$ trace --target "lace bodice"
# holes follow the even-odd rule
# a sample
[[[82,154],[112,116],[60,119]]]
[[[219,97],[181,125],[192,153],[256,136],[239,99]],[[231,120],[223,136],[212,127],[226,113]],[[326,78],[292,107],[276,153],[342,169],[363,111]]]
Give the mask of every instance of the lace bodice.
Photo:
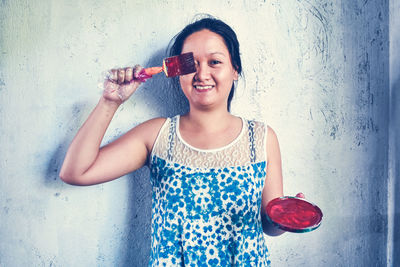
[[[187,166],[206,168],[213,168],[229,166],[239,166],[266,160],[266,127],[263,123],[242,119],[242,129],[238,137],[228,145],[217,149],[207,150],[196,148],[185,142],[179,132],[179,116],[167,119],[163,126],[155,143],[152,154],[164,159],[178,163]]]

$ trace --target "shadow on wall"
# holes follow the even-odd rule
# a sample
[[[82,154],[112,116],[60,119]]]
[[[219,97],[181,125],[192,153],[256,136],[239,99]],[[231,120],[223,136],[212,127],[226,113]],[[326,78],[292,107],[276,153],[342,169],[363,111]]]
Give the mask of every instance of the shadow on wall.
[[[149,261],[151,240],[151,199],[152,191],[149,177],[150,173],[148,167],[143,167],[130,175],[129,182],[129,193],[127,214],[126,217],[128,228],[121,241],[120,252],[115,255],[120,255],[119,259],[115,262],[119,262],[118,266],[147,266]]]
[[[144,83],[142,90],[147,92],[141,96],[144,102],[157,111],[157,116],[171,117],[177,114],[183,114],[189,111],[189,105],[187,100],[183,93],[178,86],[178,78],[167,78],[164,73],[162,73],[155,76]],[[164,58],[168,57],[166,53],[164,48],[154,53],[152,57],[148,61],[144,67],[155,66],[161,66],[162,62]]]
[[[82,119],[82,111],[89,108],[86,103],[80,102],[76,102],[72,107],[72,111],[62,115],[65,119],[66,125],[62,128],[65,129],[65,134],[64,139],[58,146],[54,151],[47,165],[48,166],[44,175],[44,182],[47,187],[59,187],[59,185],[63,183],[60,179],[59,176],[60,169],[62,164],[69,145],[73,137],[81,126]]]
[[[120,245],[121,251],[116,254],[120,257],[114,261],[119,262],[118,266],[147,266],[150,254],[151,230],[151,199],[152,189],[151,189],[149,168],[146,166],[128,175],[129,177],[128,181],[129,193],[126,215],[126,224],[128,227],[126,232]],[[153,109],[156,116],[169,117],[187,112],[189,108],[187,100],[181,90],[175,87],[173,83],[178,81],[166,78],[164,74],[159,74],[150,79],[141,86],[141,90],[135,93],[138,95],[138,101],[143,101],[151,109]],[[59,188],[63,183],[59,178],[59,172],[70,142],[86,118],[82,118],[82,113],[86,113],[87,109],[92,109],[85,103],[76,102],[72,107],[72,111],[61,115],[66,117],[67,126],[65,124],[66,131],[64,140],[55,149],[50,159],[47,164],[47,169],[44,175],[44,182],[47,187],[55,187]],[[165,50],[159,50],[151,56],[145,66],[160,66],[163,60],[166,56]]]

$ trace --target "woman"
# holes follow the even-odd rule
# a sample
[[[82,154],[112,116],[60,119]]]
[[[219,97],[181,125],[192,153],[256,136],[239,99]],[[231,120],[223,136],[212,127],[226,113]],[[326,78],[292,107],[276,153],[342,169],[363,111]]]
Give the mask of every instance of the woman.
[[[119,106],[131,96],[141,84],[135,78],[142,67],[126,68],[113,71],[114,77],[105,81],[105,90],[99,102],[70,145],[60,173],[61,179],[69,184],[82,185],[92,185],[113,180],[148,164],[151,171],[151,181],[153,189],[151,265],[226,266],[269,266],[268,252],[262,232],[275,236],[284,232],[275,228],[264,219],[264,207],[272,199],[283,195],[281,159],[277,137],[272,129],[260,122],[246,120],[228,113],[235,88],[235,84],[242,71],[238,42],[234,31],[222,21],[212,18],[206,18],[188,25],[175,37],[171,56],[193,51],[197,72],[180,76],[179,81],[182,90],[188,100],[190,109],[187,114],[170,118],[156,118],[140,124],[115,141],[99,149],[107,127]]]

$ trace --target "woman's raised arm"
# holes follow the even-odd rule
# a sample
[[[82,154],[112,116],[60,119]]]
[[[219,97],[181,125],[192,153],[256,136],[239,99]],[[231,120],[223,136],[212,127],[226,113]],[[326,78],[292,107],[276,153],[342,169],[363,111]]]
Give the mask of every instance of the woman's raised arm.
[[[136,127],[115,141],[101,148],[100,147],[102,140],[109,125],[115,113],[120,105],[133,94],[141,83],[133,79],[134,75],[140,71],[140,67],[124,69],[113,70],[111,80],[107,79],[104,84],[105,89],[103,95],[98,103],[78,132],[71,143],[67,152],[59,175],[62,180],[67,183],[77,185],[91,185],[110,181],[139,168],[144,165],[150,152],[155,139],[164,119],[157,119],[151,120]]]

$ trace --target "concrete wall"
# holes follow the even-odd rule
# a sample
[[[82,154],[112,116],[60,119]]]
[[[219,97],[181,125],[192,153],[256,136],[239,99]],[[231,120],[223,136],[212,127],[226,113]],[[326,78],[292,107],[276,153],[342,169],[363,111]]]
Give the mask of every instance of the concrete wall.
[[[148,169],[144,168],[111,183],[89,187],[75,187],[62,183],[58,178],[59,169],[69,143],[102,94],[97,86],[103,71],[113,67],[139,63],[146,66],[160,63],[169,40],[198,13],[211,13],[224,20],[236,30],[240,41],[245,78],[241,80],[232,107],[233,113],[267,121],[278,133],[283,157],[285,194],[293,195],[300,191],[323,209],[324,219],[320,229],[306,234],[285,234],[279,237],[266,237],[274,266],[382,266],[393,263],[393,251],[399,246],[393,231],[399,226],[398,214],[394,217],[394,190],[397,173],[387,167],[399,166],[395,151],[388,154],[389,142],[398,144],[394,137],[399,131],[398,126],[392,126],[389,139],[389,101],[392,105],[392,124],[399,119],[398,110],[393,108],[398,101],[398,71],[389,72],[389,31],[389,1],[272,0],[268,1],[170,1],[166,0],[130,1],[2,0],[0,7],[0,266],[145,266],[149,257],[151,197]],[[162,76],[149,80],[116,114],[104,142],[109,142],[143,120],[157,116],[169,116],[187,109],[181,94],[173,90]],[[400,7],[391,0],[392,14],[399,12]],[[395,60],[390,60],[391,66],[397,66],[399,55],[395,52]]]

